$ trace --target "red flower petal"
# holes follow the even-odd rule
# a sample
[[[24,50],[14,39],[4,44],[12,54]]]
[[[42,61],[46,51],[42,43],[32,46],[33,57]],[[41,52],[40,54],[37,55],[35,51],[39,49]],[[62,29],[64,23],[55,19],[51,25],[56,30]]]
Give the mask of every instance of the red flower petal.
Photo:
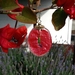
[[[22,11],[24,7],[24,6],[18,3],[18,0],[15,0],[17,5],[20,7],[11,11],[16,12],[22,12]],[[7,14],[11,19],[16,20],[16,15],[18,14]]]
[[[16,29],[15,28],[11,28],[9,24],[8,25],[4,26],[6,27],[0,28],[0,45],[2,48],[4,53],[5,51],[7,53],[8,52],[8,48],[16,48],[20,46],[24,40],[27,33],[27,28],[24,26],[22,26]],[[12,40],[13,38],[17,40],[17,42],[16,42]]]
[[[6,48],[2,47],[2,51],[6,53],[8,53],[8,48]]]
[[[22,8],[24,8],[24,6],[20,4],[19,4],[18,0],[15,0],[17,5]]]
[[[1,36],[2,32],[4,29],[9,27],[9,24],[4,27],[0,28],[0,34]]]
[[[72,7],[68,9],[64,9],[64,11],[68,14],[71,19],[75,19],[75,6],[72,6]]]
[[[21,45],[24,40],[26,35],[27,35],[27,30],[26,26],[22,26],[18,28],[17,27],[16,33],[15,31],[14,38],[18,41],[18,45]]]
[[[63,4],[67,1],[65,0],[57,0],[57,3],[56,1],[57,6],[63,6]]]
[[[19,39],[17,44],[18,46],[18,47],[22,44],[25,39],[25,35]]]
[[[26,26],[19,26],[21,27],[17,28],[16,33],[17,33],[22,36],[22,35],[26,35],[27,34],[27,30]]]
[[[1,38],[0,45],[1,43],[1,47],[6,48],[14,48],[18,47],[17,44],[11,41],[9,41],[3,38]]]
[[[67,9],[74,5],[74,0],[57,0],[56,4],[58,4],[56,5],[64,8]]]
[[[42,56],[46,54],[50,49],[52,45],[52,41],[51,36],[48,30],[46,29],[41,29],[39,32],[38,29],[34,29],[36,28],[32,29],[32,31],[30,33],[28,37],[28,45],[32,53],[37,56]],[[38,38],[39,38],[39,39],[38,40]]]
[[[2,37],[8,39],[6,40],[11,40],[16,29],[15,28],[11,28],[9,24],[7,25],[6,26],[2,28],[1,35]]]
[[[74,4],[74,0],[66,0],[66,1],[63,6],[64,9],[68,9],[72,7]]]

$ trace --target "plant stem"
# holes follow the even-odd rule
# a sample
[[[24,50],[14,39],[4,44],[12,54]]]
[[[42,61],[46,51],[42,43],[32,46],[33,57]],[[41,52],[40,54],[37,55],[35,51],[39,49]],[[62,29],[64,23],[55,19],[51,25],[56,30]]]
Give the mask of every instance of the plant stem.
[[[56,5],[52,5],[49,7],[38,10],[31,10],[35,13],[37,13],[50,9],[57,9],[53,7],[56,7]],[[0,14],[21,14],[23,12],[18,12],[6,11],[0,10]]]
[[[8,11],[0,10],[0,14],[21,14],[21,12],[16,12]]]
[[[30,9],[30,0],[28,0],[28,6]]]
[[[50,6],[49,7],[38,10],[35,11],[35,13],[43,12],[43,11],[51,9],[57,9],[53,7],[56,7],[56,5],[52,5]]]
[[[16,19],[15,26],[16,29],[17,25],[18,21]]]

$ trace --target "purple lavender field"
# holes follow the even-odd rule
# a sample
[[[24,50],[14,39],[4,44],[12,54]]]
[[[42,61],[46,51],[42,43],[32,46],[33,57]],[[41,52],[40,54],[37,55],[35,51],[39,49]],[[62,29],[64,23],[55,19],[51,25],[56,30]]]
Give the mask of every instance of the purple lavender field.
[[[73,53],[72,48],[68,48],[68,46],[60,45],[56,45],[58,44],[54,45],[53,45],[49,53],[44,56],[40,57],[38,57],[34,56],[31,52],[27,52],[27,48],[22,47],[18,49],[12,49],[12,50],[10,49],[8,54],[7,54],[0,52],[0,75],[75,75],[75,65],[71,64],[73,63]],[[69,50],[67,52],[67,49],[71,49]]]

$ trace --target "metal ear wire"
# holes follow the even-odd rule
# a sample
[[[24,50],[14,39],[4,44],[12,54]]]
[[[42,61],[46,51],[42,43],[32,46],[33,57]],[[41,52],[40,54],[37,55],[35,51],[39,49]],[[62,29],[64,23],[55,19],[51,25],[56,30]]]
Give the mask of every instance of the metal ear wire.
[[[41,18],[40,20],[41,13],[38,13],[38,18],[37,16],[38,20],[37,18],[37,23],[41,25]]]

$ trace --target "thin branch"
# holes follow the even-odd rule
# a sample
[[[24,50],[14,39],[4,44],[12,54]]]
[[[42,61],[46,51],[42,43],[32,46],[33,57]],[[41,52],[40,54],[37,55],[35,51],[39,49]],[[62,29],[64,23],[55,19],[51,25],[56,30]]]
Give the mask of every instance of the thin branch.
[[[28,7],[30,7],[30,0],[28,0]]]
[[[52,9],[57,9],[55,7],[57,6],[55,5],[51,5],[51,6],[46,8],[34,11],[36,13],[42,12],[47,10]]]
[[[16,29],[17,25],[18,21],[16,19],[15,26]]]
[[[37,10],[31,10],[35,13],[38,13],[43,11],[51,9],[55,9],[56,8],[53,8],[57,6],[53,5],[52,6],[45,8]],[[23,12],[18,12],[6,11],[0,10],[0,14],[21,14]]]
[[[0,10],[0,14],[21,14],[21,12],[16,12],[8,11],[4,11]]]

